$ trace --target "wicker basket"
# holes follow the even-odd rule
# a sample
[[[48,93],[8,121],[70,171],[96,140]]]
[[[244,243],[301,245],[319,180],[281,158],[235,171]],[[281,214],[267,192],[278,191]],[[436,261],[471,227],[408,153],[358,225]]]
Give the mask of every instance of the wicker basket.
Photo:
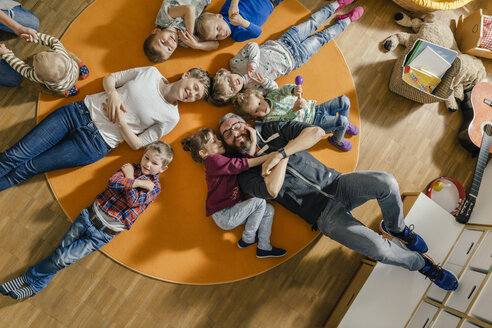
[[[435,89],[432,94],[423,91],[409,84],[403,80],[404,66],[406,59],[414,47],[412,47],[398,58],[393,69],[389,84],[390,91],[409,99],[421,103],[432,103],[446,100],[450,97],[454,90],[451,87],[454,80],[461,68],[461,60],[457,57],[441,79],[441,81]]]
[[[448,1],[426,0],[427,1],[419,0],[391,0],[395,3],[405,9],[412,12],[425,13],[432,12],[438,10],[453,10],[465,5],[472,0],[460,0]]]

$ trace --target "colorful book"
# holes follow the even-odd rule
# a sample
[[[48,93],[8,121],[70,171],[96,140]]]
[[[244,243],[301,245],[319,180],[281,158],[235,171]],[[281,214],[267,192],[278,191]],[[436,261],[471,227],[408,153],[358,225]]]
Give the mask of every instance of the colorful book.
[[[409,64],[413,59],[417,53],[419,48],[422,43],[422,40],[418,40],[415,44],[414,48],[413,49],[407,57],[404,66],[410,65]]]
[[[458,54],[456,51],[446,48],[440,46],[429,42],[424,40],[419,39],[420,45],[418,49],[416,49],[414,58],[420,54],[426,47],[429,47],[445,60],[447,63],[452,64]]]
[[[417,69],[407,65],[404,69],[403,80],[409,84],[420,90],[428,93],[432,93],[441,80],[440,78],[425,70],[421,69]]]
[[[445,74],[445,72],[452,66],[446,60],[433,50],[431,47],[427,46],[410,62],[409,66],[420,70],[424,70],[440,78]]]

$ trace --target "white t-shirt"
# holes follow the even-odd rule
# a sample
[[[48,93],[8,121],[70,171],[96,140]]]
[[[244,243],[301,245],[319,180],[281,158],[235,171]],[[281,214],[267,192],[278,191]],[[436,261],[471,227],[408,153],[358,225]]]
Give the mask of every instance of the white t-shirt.
[[[178,106],[168,103],[161,94],[159,90],[159,83],[162,78],[167,81],[155,67],[141,67],[113,73],[111,74],[115,78],[117,91],[126,109],[126,121],[131,129],[139,138],[144,146],[158,140],[169,132],[175,127],[179,120]],[[113,148],[117,147],[120,142],[124,140],[122,135],[118,126],[109,120],[102,106],[107,100],[106,92],[102,92],[97,94],[86,96],[84,102],[89,110],[91,117],[106,143]]]

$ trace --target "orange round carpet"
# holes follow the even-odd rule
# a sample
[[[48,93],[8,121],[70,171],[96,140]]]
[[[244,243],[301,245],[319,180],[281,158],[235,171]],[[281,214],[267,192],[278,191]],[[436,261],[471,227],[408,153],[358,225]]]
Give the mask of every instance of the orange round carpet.
[[[254,246],[241,250],[235,245],[241,234],[243,227],[227,232],[217,227],[211,218],[205,217],[206,184],[203,166],[193,162],[190,155],[181,149],[180,140],[187,134],[205,125],[216,128],[219,118],[233,108],[217,108],[202,101],[196,103],[179,105],[181,119],[176,128],[162,139],[172,145],[175,151],[175,158],[168,170],[161,175],[162,193],[133,226],[131,230],[121,233],[101,250],[119,263],[142,274],[167,281],[190,284],[211,284],[235,281],[257,275],[286,261],[313,241],[317,235],[302,219],[275,204],[276,211],[271,239],[272,244],[287,249],[287,257],[271,259],[256,259]],[[76,19],[62,38],[65,47],[79,56],[91,70],[89,79],[79,82],[81,89],[79,96],[62,99],[42,94],[38,106],[38,121],[63,104],[82,100],[87,95],[102,91],[102,78],[109,73],[135,67],[152,65],[146,59],[142,50],[143,41],[153,28],[155,18],[162,0],[145,1],[123,0],[97,0]],[[126,144],[122,144],[105,158],[89,166],[52,172],[47,175],[54,194],[67,214],[72,220],[105,188],[108,178],[126,162],[139,162],[142,151],[133,152]],[[303,67],[277,80],[279,85],[293,83],[296,75],[303,75],[305,98],[322,102],[342,94],[348,95],[352,103],[350,121],[359,126],[358,105],[354,86],[349,69],[335,43],[331,41]],[[193,67],[201,67],[214,74],[220,67],[228,67],[228,62],[246,43],[236,43],[226,39],[217,51],[208,53],[179,47],[169,61],[155,65],[168,80],[175,81],[184,72]],[[285,0],[274,12],[263,27],[263,34],[255,41],[260,44],[269,39],[276,39],[290,26],[304,21],[311,14],[295,0]],[[357,162],[359,137],[350,137],[354,147],[348,154],[338,151],[326,141],[322,141],[309,151],[326,165],[343,172],[352,172]],[[223,0],[213,2],[207,10],[219,12]]]

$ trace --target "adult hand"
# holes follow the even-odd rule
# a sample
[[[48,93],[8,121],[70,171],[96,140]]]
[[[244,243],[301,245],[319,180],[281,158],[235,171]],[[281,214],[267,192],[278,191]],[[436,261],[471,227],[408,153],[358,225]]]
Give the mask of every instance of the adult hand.
[[[20,37],[24,39],[25,41],[30,42],[33,40],[38,40],[38,38],[37,31],[31,28],[20,25],[14,32]]]
[[[247,124],[244,125],[244,126],[247,131],[249,132],[251,143],[255,143],[256,145],[257,139],[256,130],[252,127]]]
[[[183,32],[182,30],[178,30],[178,33],[179,37],[184,44],[193,49],[195,49],[199,47],[199,43],[195,36],[191,34],[191,33],[187,31]]]
[[[103,107],[106,111],[109,120],[114,123],[117,123],[117,111],[120,110],[124,112],[126,112],[126,110],[122,101],[119,95],[116,91],[111,92],[107,93],[107,103],[103,103]]]
[[[126,178],[134,178],[134,170],[133,165],[129,164],[131,163],[125,163],[121,168],[122,171]]]
[[[284,158],[280,152],[271,152],[273,153],[269,154],[269,158],[262,164],[262,175],[264,176],[268,176],[276,165]]]

